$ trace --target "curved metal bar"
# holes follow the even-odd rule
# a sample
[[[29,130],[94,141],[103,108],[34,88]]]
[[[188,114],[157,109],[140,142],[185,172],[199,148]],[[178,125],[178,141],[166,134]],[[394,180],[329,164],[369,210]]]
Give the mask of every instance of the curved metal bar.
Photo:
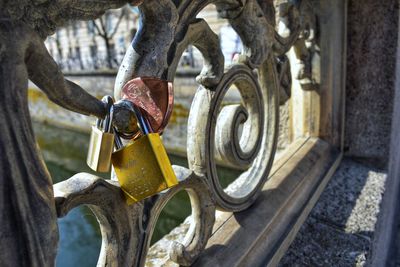
[[[177,176],[179,181],[178,185],[152,198],[145,200],[150,208],[148,214],[149,220],[145,227],[146,236],[144,240],[140,266],[144,265],[152,234],[161,211],[171,198],[177,193],[184,190],[189,194],[192,208],[191,225],[186,235],[185,240],[181,243],[177,242],[173,242],[170,248],[169,255],[172,260],[183,266],[188,266],[192,264],[204,248],[211,235],[213,226],[215,219],[215,205],[205,179],[196,175],[191,171],[182,167],[174,166],[174,170]]]
[[[176,7],[171,0],[146,0],[143,4],[139,6],[140,11],[141,25],[131,45],[128,49],[120,66],[117,76],[114,89],[114,95],[117,100],[120,99],[121,91],[126,82],[135,77],[154,77],[162,79],[167,79],[165,71],[168,67],[168,53],[175,36],[175,31],[178,20],[178,15]]]
[[[240,36],[244,46],[244,54],[247,58],[245,63],[249,65],[253,69],[259,67],[268,57],[272,50],[274,39],[275,30],[273,25],[269,24],[261,8],[258,4],[256,0],[247,0],[243,7],[240,5],[240,13],[234,9],[227,9],[224,5],[219,2],[216,4],[222,16],[228,19],[231,25]]]
[[[88,205],[95,215],[99,223],[102,235],[102,244],[98,262],[98,266],[135,266],[139,258],[136,254],[140,243],[140,231],[139,226],[143,205],[138,205],[127,206],[122,191],[117,182],[102,179],[102,178],[86,173],[79,173],[65,181],[54,185],[55,198],[58,215],[60,217],[67,215],[70,210],[80,205]]]
[[[188,159],[190,168],[199,175],[203,175],[210,181],[211,189],[219,209],[231,211],[239,211],[245,209],[253,203],[260,191],[262,186],[267,179],[269,171],[272,165],[276,147],[277,137],[278,110],[277,99],[278,80],[275,68],[275,61],[271,58],[262,65],[260,72],[260,85],[256,76],[247,65],[234,65],[226,72],[216,90],[212,92],[200,86],[194,98],[188,122]],[[226,136],[234,138],[234,140],[223,140],[217,136],[222,134],[223,125],[217,125],[222,121],[220,116],[232,119],[241,119],[241,116],[225,114],[220,112],[224,96],[232,85],[236,85],[242,97],[243,105],[248,114],[248,119],[244,122],[242,136],[239,141],[239,136],[234,134],[223,134]],[[243,173],[226,189],[222,188],[219,180],[215,155],[216,151],[223,154],[223,158],[229,159],[236,166],[248,166],[251,160],[251,165],[247,171]],[[232,110],[226,107],[221,110],[235,112],[236,108]],[[231,131],[232,127],[224,130]],[[235,146],[240,148],[233,151]],[[236,124],[240,122],[230,122]]]
[[[204,59],[204,65],[200,75],[196,77],[197,82],[208,88],[213,88],[219,83],[224,71],[224,57],[219,42],[218,36],[212,31],[207,23],[202,19],[198,19],[189,25],[185,36],[177,45],[174,59],[170,65],[168,71],[168,80],[173,80],[174,78],[178,63],[182,54],[188,45],[193,45],[200,50]]]

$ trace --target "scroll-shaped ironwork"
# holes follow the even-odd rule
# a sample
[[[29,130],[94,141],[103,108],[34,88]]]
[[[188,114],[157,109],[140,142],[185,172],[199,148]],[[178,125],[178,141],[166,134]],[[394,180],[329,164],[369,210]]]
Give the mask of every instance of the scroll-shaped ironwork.
[[[240,211],[252,204],[266,179],[271,166],[276,147],[278,112],[275,91],[277,87],[277,79],[273,63],[265,62],[260,70],[260,79],[264,79],[264,87],[260,86],[256,76],[248,66],[242,64],[232,66],[224,75],[214,93],[203,87],[198,89],[193,102],[188,125],[188,153],[189,165],[195,172],[205,175],[212,185],[211,189],[218,205],[221,209],[231,211]],[[217,152],[226,161],[232,165],[245,168],[249,167],[247,171],[242,174],[224,190],[220,184],[216,168],[216,161],[213,156]],[[236,85],[242,97],[242,105],[229,105],[221,106],[224,96],[232,85]],[[240,123],[244,123],[241,137],[238,131]]]
[[[199,49],[204,59],[204,68],[196,79],[200,85],[195,95],[190,112],[188,127],[188,153],[189,169],[173,166],[180,181],[179,185],[162,193],[130,206],[125,205],[117,182],[112,180],[106,181],[87,174],[80,174],[55,186],[58,215],[63,217],[72,208],[78,205],[89,205],[97,217],[102,230],[103,242],[98,266],[144,266],[152,233],[161,210],[171,197],[181,190],[186,190],[190,197],[192,208],[191,225],[183,243],[174,242],[169,250],[170,259],[181,265],[191,265],[204,248],[211,235],[216,209],[236,212],[248,208],[258,196],[263,184],[267,181],[276,150],[279,116],[279,100],[280,90],[290,88],[289,68],[285,53],[295,45],[299,46],[306,38],[304,34],[305,24],[301,18],[308,1],[295,1],[282,16],[287,16],[287,21],[291,21],[285,34],[280,35],[276,30],[274,6],[266,1],[246,0],[202,0],[198,1],[146,0],[140,6],[142,26],[126,54],[117,76],[114,93],[117,100],[120,96],[122,87],[134,77],[148,76],[173,81],[179,59],[186,47],[192,45]],[[224,70],[224,60],[217,35],[212,32],[206,21],[195,17],[208,4],[215,4],[221,16],[227,18],[240,37],[244,45],[244,52],[237,63]],[[220,182],[217,170],[217,157],[230,164],[246,170],[224,189]],[[231,87],[237,88],[241,98],[241,104],[227,104],[222,101]]]

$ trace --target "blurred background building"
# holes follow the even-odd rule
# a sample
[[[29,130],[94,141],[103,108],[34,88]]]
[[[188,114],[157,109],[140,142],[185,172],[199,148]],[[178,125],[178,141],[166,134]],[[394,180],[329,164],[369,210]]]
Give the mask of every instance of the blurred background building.
[[[119,66],[124,56],[126,50],[132,41],[139,27],[140,22],[138,8],[127,5],[120,9],[107,11],[105,15],[99,19],[92,21],[80,22],[73,22],[67,27],[59,28],[55,34],[46,40],[46,45],[50,53],[57,62],[63,71],[71,72],[105,70],[116,70]],[[240,53],[242,46],[239,37],[229,25],[226,20],[218,18],[217,13],[214,6],[209,6],[197,16],[207,20],[211,27],[220,37],[222,50],[225,56],[225,64],[230,64],[235,54]],[[198,69],[202,68],[202,60],[199,51],[195,48],[190,46],[183,55],[180,62],[180,67]]]

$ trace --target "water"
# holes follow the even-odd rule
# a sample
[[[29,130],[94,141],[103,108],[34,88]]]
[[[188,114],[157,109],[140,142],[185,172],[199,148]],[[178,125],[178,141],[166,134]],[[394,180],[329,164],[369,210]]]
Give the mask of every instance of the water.
[[[101,236],[99,226],[95,217],[88,207],[82,206],[74,209],[64,218],[58,219],[60,235],[59,251],[56,262],[56,267],[65,267],[74,266],[87,267],[96,266],[97,260],[101,245]],[[50,173],[54,183],[62,181],[69,178],[79,172],[88,172],[93,173],[86,165],[86,156],[88,145],[89,135],[58,128],[44,124],[34,123],[35,134]],[[171,199],[163,210],[158,220],[152,239],[152,244],[181,223],[191,212],[189,197],[185,192],[180,192]],[[237,171],[224,168],[218,168],[221,179],[221,184],[226,185],[235,177],[240,173]],[[170,159],[173,164],[187,167],[187,159],[170,155]],[[99,175],[106,178],[110,175],[107,174]]]

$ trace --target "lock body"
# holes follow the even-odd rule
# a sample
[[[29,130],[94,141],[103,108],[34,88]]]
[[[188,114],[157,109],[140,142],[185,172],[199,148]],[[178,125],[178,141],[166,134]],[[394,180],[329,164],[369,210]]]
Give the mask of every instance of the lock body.
[[[163,144],[158,133],[149,133],[134,141],[130,144],[120,149],[112,154],[112,164],[121,187],[126,195],[128,204],[132,204],[178,184],[178,182]]]
[[[112,133],[105,132],[100,129],[96,126],[92,126],[92,128],[87,158],[87,165],[93,170],[97,172],[107,172],[110,170],[111,162],[111,156],[113,152],[114,148],[114,134]]]

